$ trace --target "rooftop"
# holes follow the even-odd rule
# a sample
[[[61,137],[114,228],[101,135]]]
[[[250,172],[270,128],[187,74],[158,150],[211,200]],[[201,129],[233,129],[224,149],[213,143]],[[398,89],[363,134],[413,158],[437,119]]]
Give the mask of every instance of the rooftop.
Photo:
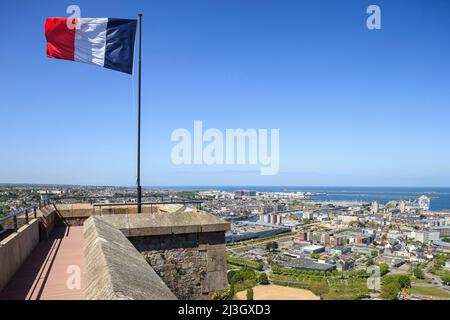
[[[178,287],[173,285],[180,283],[196,292],[196,299],[216,290],[223,290],[226,285],[226,265],[225,232],[230,229],[230,224],[204,211],[188,208],[181,204],[153,204],[143,207],[143,213],[136,214],[136,205],[104,205],[100,207],[88,204],[57,204],[44,206],[36,212],[33,219],[28,215],[24,218],[14,216],[15,226],[7,237],[0,242],[0,299],[38,300],[123,299],[176,299]],[[182,274],[165,273],[165,255],[170,256],[171,268],[175,266],[183,269]],[[144,240],[151,239],[151,243],[161,243],[161,249],[156,249]],[[173,277],[182,277],[188,273],[188,281],[177,278],[174,282]],[[204,274],[197,271],[202,265],[207,269]],[[180,248],[189,251],[187,256],[178,250]],[[163,250],[162,260],[158,256],[158,250]],[[151,265],[147,257],[155,261],[156,265]],[[177,247],[165,246],[165,241]],[[189,241],[188,248],[183,240]],[[18,226],[17,221],[23,219]],[[180,289],[180,295],[185,292]]]
[[[319,263],[309,259],[305,258],[297,258],[283,263],[283,266],[293,268],[305,270],[327,271],[335,270],[336,266],[335,265],[324,263]]]

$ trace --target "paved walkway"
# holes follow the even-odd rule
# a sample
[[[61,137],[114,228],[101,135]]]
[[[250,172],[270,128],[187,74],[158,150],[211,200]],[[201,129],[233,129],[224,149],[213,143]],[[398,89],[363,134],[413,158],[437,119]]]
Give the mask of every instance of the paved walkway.
[[[29,300],[77,300],[82,299],[82,290],[83,282],[81,278],[81,288],[77,288],[78,279],[82,276],[83,260],[83,227],[62,227],[53,229],[51,237],[47,240],[39,243],[22,266],[16,273],[5,288],[0,294],[0,299]]]

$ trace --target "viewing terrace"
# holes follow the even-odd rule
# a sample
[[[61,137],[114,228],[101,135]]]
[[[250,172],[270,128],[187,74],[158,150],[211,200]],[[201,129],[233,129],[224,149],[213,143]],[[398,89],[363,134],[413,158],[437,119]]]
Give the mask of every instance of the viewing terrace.
[[[162,204],[142,203],[142,213],[136,213],[136,204],[47,204],[41,208],[28,208],[3,218],[0,222],[3,237],[0,242],[0,299],[38,300],[87,299],[204,299],[214,292],[227,289],[225,233],[230,227],[228,223],[206,212],[188,207],[182,203]]]

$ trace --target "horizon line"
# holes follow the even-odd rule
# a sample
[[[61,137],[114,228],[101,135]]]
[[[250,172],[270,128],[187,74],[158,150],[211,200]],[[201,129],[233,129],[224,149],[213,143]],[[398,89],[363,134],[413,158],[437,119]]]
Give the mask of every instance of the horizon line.
[[[186,185],[146,185],[141,187],[146,188],[181,188],[185,187],[194,188],[204,188],[209,187],[213,188],[228,187],[242,187],[265,188],[269,187],[286,188],[315,188],[319,187],[324,188],[329,187],[333,188],[337,187],[358,188],[450,188],[450,186],[434,186],[426,185],[404,186],[396,185],[398,186],[380,185],[282,185],[278,184],[272,185],[230,184],[192,185]],[[26,183],[4,182],[0,182],[0,186],[7,186],[11,185],[18,186],[53,186],[88,187],[110,187],[133,188],[137,186],[123,185],[118,184],[116,185],[104,184],[106,185],[84,184],[60,183]]]

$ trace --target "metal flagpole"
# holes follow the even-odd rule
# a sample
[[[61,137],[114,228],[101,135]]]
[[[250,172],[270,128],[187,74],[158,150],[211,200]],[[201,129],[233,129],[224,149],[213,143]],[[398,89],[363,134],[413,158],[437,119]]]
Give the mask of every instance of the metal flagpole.
[[[138,14],[139,30],[139,40],[138,63],[138,134],[137,141],[138,139],[137,154],[137,213],[141,213],[142,193],[140,182],[140,142],[141,112],[141,53],[142,41],[141,43],[142,37],[142,14]]]

